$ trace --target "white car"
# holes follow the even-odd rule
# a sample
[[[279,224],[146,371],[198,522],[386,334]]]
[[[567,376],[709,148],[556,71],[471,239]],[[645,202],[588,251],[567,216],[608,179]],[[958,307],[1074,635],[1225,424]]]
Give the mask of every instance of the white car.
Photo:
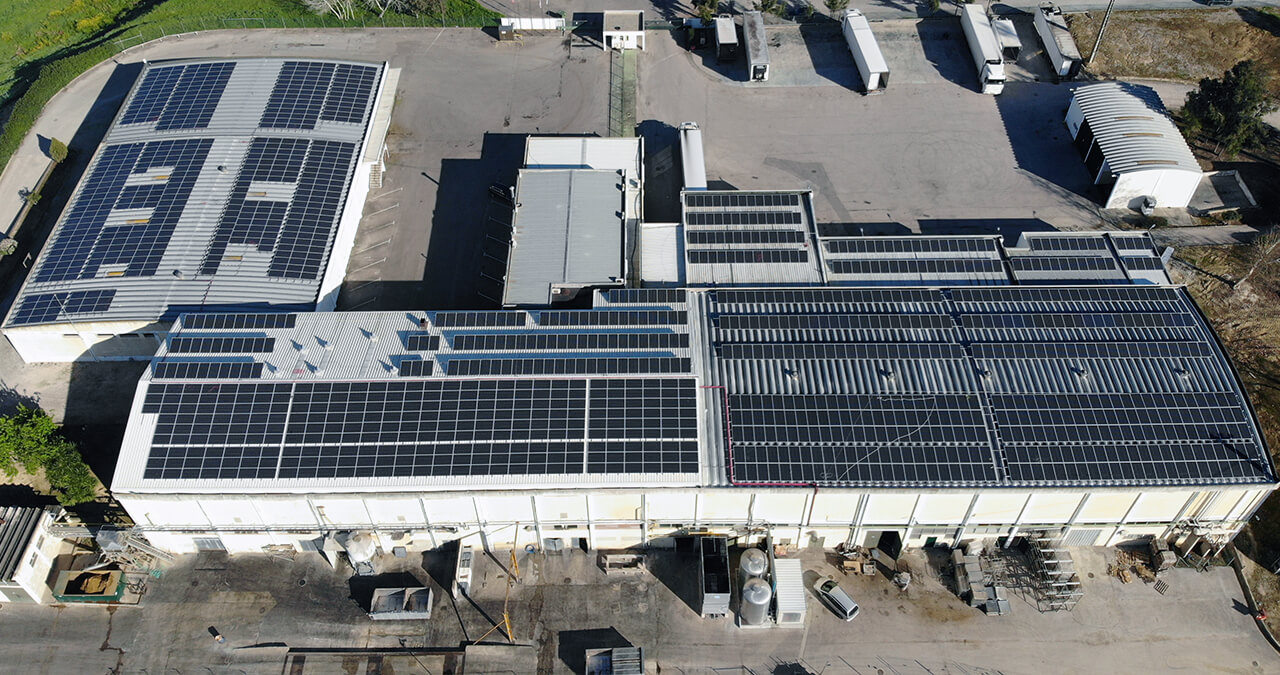
[[[832,579],[821,578],[815,583],[814,588],[819,598],[833,611],[846,622],[851,621],[858,616],[860,609],[857,603]]]

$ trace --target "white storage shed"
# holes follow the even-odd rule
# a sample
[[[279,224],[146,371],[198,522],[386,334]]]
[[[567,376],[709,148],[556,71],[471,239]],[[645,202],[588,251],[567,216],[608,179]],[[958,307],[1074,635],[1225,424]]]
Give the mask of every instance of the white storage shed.
[[[1188,205],[1203,175],[1198,163],[1180,132],[1169,117],[1159,96],[1150,87],[1118,82],[1109,82],[1080,87],[1075,90],[1066,118],[1066,124],[1095,184],[1113,184],[1105,208],[1138,208],[1145,198],[1152,198],[1156,207],[1182,208]]]

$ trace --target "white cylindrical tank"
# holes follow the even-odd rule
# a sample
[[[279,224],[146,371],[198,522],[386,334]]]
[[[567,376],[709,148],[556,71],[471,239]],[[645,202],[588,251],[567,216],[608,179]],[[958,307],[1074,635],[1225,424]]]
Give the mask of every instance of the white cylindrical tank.
[[[752,578],[762,577],[767,570],[768,560],[765,552],[757,548],[751,548],[744,550],[739,561],[740,577],[740,587],[745,585],[746,581]]]
[[[756,626],[764,624],[767,619],[772,597],[772,590],[769,583],[758,576],[747,580],[743,585],[740,609],[740,619],[743,624]]]
[[[372,560],[376,552],[376,544],[371,534],[366,532],[355,532],[349,536],[344,544],[349,560],[353,563],[367,562]]]

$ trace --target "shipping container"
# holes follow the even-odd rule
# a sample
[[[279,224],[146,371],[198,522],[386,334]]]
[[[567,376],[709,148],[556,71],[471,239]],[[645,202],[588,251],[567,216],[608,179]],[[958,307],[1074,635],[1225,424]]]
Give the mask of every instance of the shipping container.
[[[882,53],[864,15],[859,10],[849,10],[844,17],[842,28],[844,36],[861,76],[866,93],[880,92],[887,86],[889,71]]]

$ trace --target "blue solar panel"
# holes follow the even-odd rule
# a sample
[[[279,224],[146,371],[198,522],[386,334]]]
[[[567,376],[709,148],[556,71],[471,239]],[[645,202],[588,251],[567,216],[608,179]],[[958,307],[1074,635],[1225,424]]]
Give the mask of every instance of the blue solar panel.
[[[203,63],[186,66],[155,126],[155,130],[206,128],[218,104],[235,65],[231,62],[218,63]]]
[[[371,94],[379,72],[378,68],[345,64],[338,64],[334,72],[333,81],[320,116],[321,120],[352,123],[362,123],[369,105]]]
[[[149,70],[130,102],[129,106],[122,117],[120,123],[129,124],[154,121],[159,118],[173,91],[174,86],[183,73],[185,66],[163,67]]]
[[[356,144],[327,141],[314,141],[302,169],[292,204],[284,223],[268,273],[271,277],[317,279],[338,222],[347,176],[351,173]]]
[[[252,142],[239,176],[232,190],[215,235],[211,240],[201,267],[201,274],[213,274],[217,272],[228,244],[246,244],[254,246],[260,251],[270,251],[274,248],[289,207],[288,202],[251,199],[250,188],[254,181],[281,182],[293,182],[297,180],[309,145],[308,141],[299,139],[257,138]]]
[[[23,298],[12,320],[13,325],[47,323],[55,320],[61,315],[72,315],[105,312],[109,307],[116,292],[113,288],[106,290],[84,291],[28,295]]]
[[[334,63],[286,62],[281,69],[259,124],[262,128],[313,129],[320,115],[335,69]]]
[[[81,189],[33,277],[36,283],[95,277],[101,266],[121,266],[123,276],[146,276],[154,273],[187,202],[193,185],[212,145],[212,139],[186,139],[106,147]],[[151,208],[152,212],[107,228],[106,218],[116,208]],[[154,168],[164,168],[168,173],[150,178],[145,190],[126,188],[125,183],[131,174],[143,173]]]

